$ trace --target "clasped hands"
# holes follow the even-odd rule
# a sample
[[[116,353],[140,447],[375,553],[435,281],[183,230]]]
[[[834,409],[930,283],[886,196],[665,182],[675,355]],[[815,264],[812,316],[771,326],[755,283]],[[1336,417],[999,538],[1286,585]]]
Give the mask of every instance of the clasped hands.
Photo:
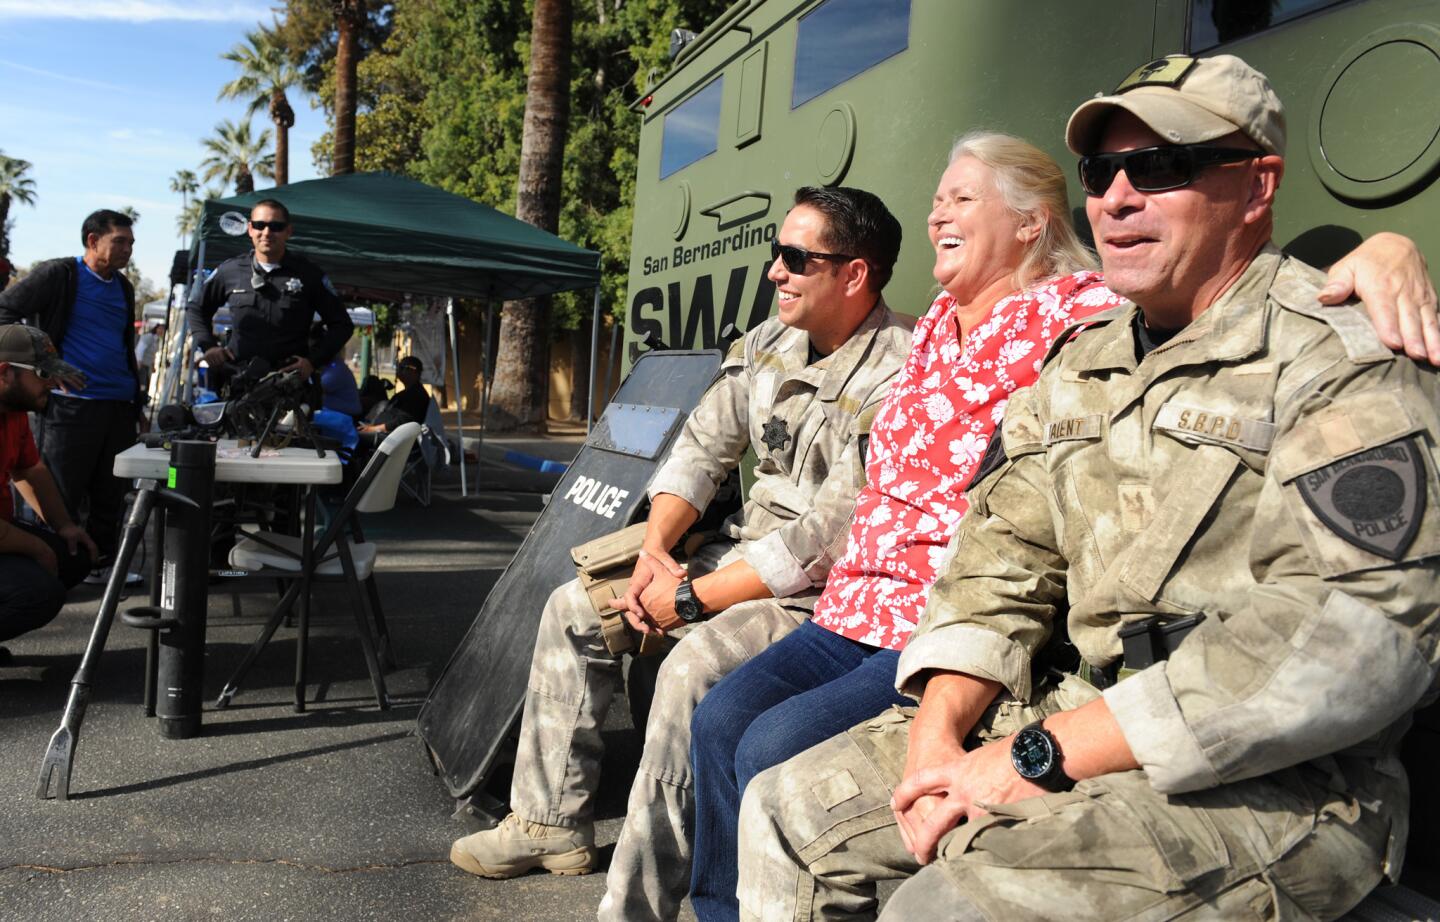
[[[1049,792],[1022,778],[1013,766],[1010,755],[1013,735],[969,751],[952,744],[930,753],[913,753],[903,781],[895,788],[891,803],[905,847],[922,866],[934,860],[942,838],[966,819],[973,819],[988,813],[987,805],[1013,803]]]
[[[685,624],[675,611],[675,592],[678,585],[687,575],[686,568],[679,564],[665,551],[641,550],[625,596],[610,602],[611,607],[624,613],[625,620],[633,629],[643,634],[664,634]]]

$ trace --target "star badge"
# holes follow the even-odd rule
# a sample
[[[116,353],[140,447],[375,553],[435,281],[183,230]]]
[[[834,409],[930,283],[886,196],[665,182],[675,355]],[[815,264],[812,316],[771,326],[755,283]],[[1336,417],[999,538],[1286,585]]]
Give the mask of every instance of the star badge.
[[[787,429],[786,421],[774,415],[764,424],[762,441],[773,453],[783,450],[791,439]]]

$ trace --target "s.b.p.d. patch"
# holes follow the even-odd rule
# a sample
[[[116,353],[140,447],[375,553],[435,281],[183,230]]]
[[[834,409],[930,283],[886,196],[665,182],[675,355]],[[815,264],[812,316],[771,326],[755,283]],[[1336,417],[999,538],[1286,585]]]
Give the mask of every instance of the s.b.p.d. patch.
[[[1357,547],[1392,560],[1399,560],[1415,538],[1425,509],[1426,499],[1425,468],[1416,439],[1407,437],[1345,458],[1299,477],[1296,482],[1301,496],[1314,514],[1339,537]]]

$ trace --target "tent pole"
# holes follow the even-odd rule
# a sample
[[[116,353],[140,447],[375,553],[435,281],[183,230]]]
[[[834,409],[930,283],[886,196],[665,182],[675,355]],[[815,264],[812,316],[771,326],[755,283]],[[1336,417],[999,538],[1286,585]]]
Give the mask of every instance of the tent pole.
[[[460,446],[460,465],[462,497],[468,496],[467,476],[463,445],[463,427],[461,381],[459,363],[457,325],[454,306],[454,298],[448,298],[445,306],[448,319],[448,330],[451,343],[457,431],[457,436]]]
[[[592,333],[590,345],[590,352],[589,375],[586,406],[586,433],[589,437],[594,411],[594,403],[596,390],[598,355],[598,344],[601,326],[601,286],[597,283],[594,292],[594,297],[592,313]]]
[[[483,464],[483,451],[485,432],[488,421],[488,407],[491,379],[489,348],[490,344],[492,316],[492,303],[487,299],[483,304],[482,351],[481,413],[477,448],[477,493]]]
[[[194,395],[193,390],[194,386],[191,363],[185,360],[193,350],[186,342],[191,332],[185,328],[188,324],[182,326],[179,337],[181,361],[179,365],[181,372],[182,397],[181,402],[187,406],[193,405]],[[193,290],[187,291],[187,301],[198,293],[203,285],[207,241],[201,236],[198,244],[196,262],[192,279]],[[200,226],[195,233],[201,234],[203,227],[203,212]]]
[[[603,381],[604,393],[603,402],[608,405],[609,400],[614,391],[610,383],[615,371],[618,367],[620,360],[620,351],[622,344],[621,337],[622,325],[618,320],[613,325],[613,330],[610,349],[606,363]]]

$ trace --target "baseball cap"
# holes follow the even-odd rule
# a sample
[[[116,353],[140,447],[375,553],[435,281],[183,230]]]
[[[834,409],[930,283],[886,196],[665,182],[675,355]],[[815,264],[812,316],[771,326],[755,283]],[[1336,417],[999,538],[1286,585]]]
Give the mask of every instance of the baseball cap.
[[[1133,71],[1110,95],[1099,95],[1081,104],[1070,117],[1066,131],[1066,146],[1080,156],[1093,153],[1106,120],[1117,109],[1127,110],[1172,145],[1208,142],[1239,130],[1268,153],[1284,156],[1286,142],[1284,108],[1266,76],[1232,54],[1202,58],[1174,55],[1152,61]]]
[[[85,378],[78,368],[61,360],[50,338],[37,327],[17,324],[0,325],[0,363],[16,363],[34,367],[50,376]]]
[[[400,359],[396,364],[397,371],[402,368],[413,368],[418,372],[423,372],[423,364],[419,358],[413,355],[409,355]]]

